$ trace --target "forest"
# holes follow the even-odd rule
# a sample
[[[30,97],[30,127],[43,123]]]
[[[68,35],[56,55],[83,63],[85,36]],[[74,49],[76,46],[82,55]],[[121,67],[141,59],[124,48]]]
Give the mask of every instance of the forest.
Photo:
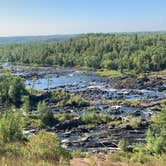
[[[118,70],[122,72],[127,71],[133,71],[137,73],[142,72],[157,71],[162,70],[166,68],[166,33],[147,33],[111,34],[104,34],[87,34],[78,36],[74,38],[71,38],[65,41],[57,42],[36,42],[17,44],[4,45],[0,45],[0,60],[4,61],[27,64],[49,65],[53,65],[69,67],[74,67],[74,66],[91,68],[95,69],[99,69]]]

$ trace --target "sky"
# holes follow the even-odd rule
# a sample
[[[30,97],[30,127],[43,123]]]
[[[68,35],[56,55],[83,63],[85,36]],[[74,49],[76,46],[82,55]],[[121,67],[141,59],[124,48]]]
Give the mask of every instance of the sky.
[[[37,35],[44,35],[67,34],[92,33],[101,32],[105,33],[118,32],[124,32],[147,31],[155,31],[166,30],[166,0],[0,0],[0,36],[14,36]]]

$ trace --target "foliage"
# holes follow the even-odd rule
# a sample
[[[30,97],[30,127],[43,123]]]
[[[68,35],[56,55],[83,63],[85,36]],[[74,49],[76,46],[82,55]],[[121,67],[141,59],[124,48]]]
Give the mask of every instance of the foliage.
[[[77,149],[78,150],[74,150],[72,153],[72,157],[75,158],[85,158],[86,157],[86,153],[82,152],[81,150]]]
[[[73,94],[70,95],[70,100],[67,101],[66,105],[76,107],[80,107],[89,106],[89,102],[86,100]]]
[[[128,142],[124,139],[121,139],[118,144],[118,146],[121,150],[125,152],[126,151],[127,151]]]
[[[37,108],[37,110],[39,113],[40,118],[43,124],[43,125],[48,126],[53,126],[56,122],[52,111],[48,109],[46,104],[43,100],[43,102],[39,102]]]
[[[6,105],[13,104],[18,107],[19,106],[22,104],[21,97],[22,99],[22,94],[23,96],[26,92],[24,83],[22,79],[22,78],[15,76],[16,77],[12,76],[8,76],[4,75],[1,77],[0,78],[0,101],[1,103],[5,103]]]
[[[72,67],[75,66],[79,66],[98,69],[117,70],[121,72],[134,70],[136,72],[156,71],[166,69],[166,47],[165,49],[166,41],[166,34],[162,33],[156,33],[150,34],[146,33],[122,34],[104,34],[91,34],[81,35],[76,38],[65,41],[59,42],[49,42],[41,43],[39,42],[3,45],[0,46],[0,60],[7,60],[13,62],[31,64],[68,66]]]
[[[116,70],[101,70],[97,71],[97,73],[98,74],[105,77],[113,77],[120,76],[121,75],[120,71]]]
[[[20,112],[6,112],[2,114],[0,118],[0,139],[4,142],[18,141],[22,140],[23,136],[23,123],[22,114],[21,116]]]
[[[31,107],[30,100],[29,96],[23,96],[22,99],[22,103],[23,103],[22,107],[23,111],[25,111],[27,114],[30,110],[31,112]]]
[[[67,120],[70,120],[79,116],[77,114],[63,113],[61,114],[57,114],[54,116],[57,121],[59,122],[63,122]]]
[[[121,124],[123,122],[120,120],[114,120],[110,122],[109,121],[108,125],[113,126],[117,126]]]
[[[57,90],[59,89],[56,90],[52,92],[50,102],[55,103],[56,103],[56,106],[61,107],[67,106],[78,107],[82,107],[89,106],[89,102],[86,100],[72,93],[67,92],[65,89],[61,90]]]
[[[123,105],[133,107],[138,107],[143,101],[144,100],[133,99],[131,100],[110,100],[106,101],[107,104],[112,105]]]
[[[92,113],[84,113],[82,116],[82,120],[87,124],[96,124],[105,123],[109,122],[115,118],[111,116],[110,116],[100,113],[90,112]]]
[[[61,147],[60,144],[59,140],[57,136],[51,133],[43,132],[45,131],[41,131],[36,135],[34,135],[30,136],[29,140],[28,145],[27,144],[29,150],[30,156],[33,156],[35,158],[40,158],[49,160],[60,161],[61,158],[68,159],[70,158],[70,154]]]
[[[141,122],[141,118],[132,118],[129,123],[130,126],[135,129],[139,127]]]
[[[12,142],[6,143],[2,146],[1,147],[1,152],[3,155],[10,156],[19,157],[23,157],[27,155],[28,153],[28,152],[25,142],[22,142],[18,141],[16,142]]]
[[[160,112],[155,116],[154,116],[152,120],[153,122],[150,126],[147,132],[147,148],[150,153],[161,154],[166,152],[166,106],[163,106],[163,108],[161,112]]]

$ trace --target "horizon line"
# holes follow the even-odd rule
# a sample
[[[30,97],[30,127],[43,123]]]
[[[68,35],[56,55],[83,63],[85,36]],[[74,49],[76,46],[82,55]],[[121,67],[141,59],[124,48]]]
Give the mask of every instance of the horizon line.
[[[143,31],[119,31],[115,32],[117,31],[109,32],[90,32],[74,33],[65,33],[49,34],[50,33],[46,34],[43,33],[39,34],[23,34],[13,35],[15,34],[11,35],[0,35],[0,38],[7,38],[22,37],[47,37],[51,36],[49,37],[54,36],[63,36],[72,35],[70,36],[75,35],[79,35],[94,34],[123,34],[127,33],[125,34],[136,33],[159,33],[166,32],[166,30],[147,30]]]

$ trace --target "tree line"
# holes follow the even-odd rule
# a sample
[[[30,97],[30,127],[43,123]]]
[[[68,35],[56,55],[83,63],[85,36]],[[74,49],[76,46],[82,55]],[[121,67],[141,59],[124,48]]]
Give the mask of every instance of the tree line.
[[[87,34],[79,36],[75,38],[60,42],[44,42],[46,43],[37,42],[20,44],[0,45],[0,60],[6,60],[10,62],[13,62],[29,64],[50,65],[55,65],[69,67],[78,66],[92,68],[97,69],[120,70],[121,72],[126,71],[146,72],[151,71],[155,71],[162,70],[166,68],[166,34],[158,33],[145,34],[141,33],[135,34]]]

